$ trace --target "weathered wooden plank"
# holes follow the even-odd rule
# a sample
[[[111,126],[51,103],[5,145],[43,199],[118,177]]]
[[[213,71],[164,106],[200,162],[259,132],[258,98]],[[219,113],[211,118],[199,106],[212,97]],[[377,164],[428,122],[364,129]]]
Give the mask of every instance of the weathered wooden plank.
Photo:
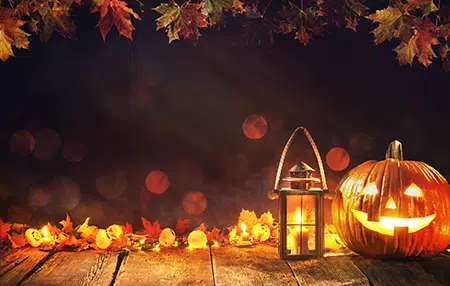
[[[439,282],[445,285],[450,285],[450,255],[441,254],[434,258],[430,260],[427,260],[419,261],[420,265],[429,273],[433,275]]]
[[[300,285],[371,285],[365,276],[354,264],[349,256],[336,256],[334,257],[328,257],[319,259],[315,259],[296,261],[288,261],[288,263],[292,269],[299,284]]]
[[[37,249],[31,248],[22,248],[20,249],[14,249],[7,253],[3,254],[0,258],[0,286],[7,285],[17,285],[21,281],[34,270],[34,268],[45,261],[51,253],[47,252],[43,252]]]
[[[117,276],[115,285],[121,286],[126,285],[134,286],[139,285],[150,285],[154,286],[165,285],[214,285],[211,265],[209,248],[196,250],[190,250],[186,248],[178,248],[174,249],[162,249],[158,252],[130,252],[124,259]]]
[[[436,285],[441,285],[432,275],[424,271],[424,270],[418,262],[412,261],[406,261],[402,262],[398,261],[382,261],[364,258],[359,256],[356,256],[351,259],[358,267],[369,279],[373,285],[425,285],[429,286]]]
[[[51,257],[47,262],[26,280],[24,281],[23,285],[109,285],[111,284],[118,259],[119,253],[102,251],[99,252],[93,251],[69,252],[60,252]]]
[[[235,286],[242,285],[297,285],[295,278],[286,262],[280,259],[278,255],[277,248],[265,245],[260,245],[252,248],[239,248],[234,246],[218,247],[212,247],[212,260],[214,268],[214,273],[216,285],[231,285]]]

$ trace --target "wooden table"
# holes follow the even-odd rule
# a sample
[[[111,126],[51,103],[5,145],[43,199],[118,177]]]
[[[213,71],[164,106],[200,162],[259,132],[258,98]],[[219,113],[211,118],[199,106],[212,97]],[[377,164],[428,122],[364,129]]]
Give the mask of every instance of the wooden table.
[[[52,253],[30,248],[17,249],[0,255],[0,285],[156,285],[229,285],[233,286],[244,285],[402,285],[450,285],[450,254],[446,253],[429,260],[402,262],[384,262],[362,258],[357,255],[336,256],[304,261],[284,261],[279,259],[276,248],[264,245],[251,248],[239,248],[231,246],[197,250],[181,249],[163,249],[158,252],[108,252],[102,251],[62,252]]]

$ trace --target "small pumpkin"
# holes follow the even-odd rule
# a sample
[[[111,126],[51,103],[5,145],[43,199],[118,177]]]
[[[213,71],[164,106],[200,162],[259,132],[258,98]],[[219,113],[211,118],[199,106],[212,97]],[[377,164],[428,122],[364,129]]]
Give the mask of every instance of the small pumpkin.
[[[191,232],[188,237],[188,242],[189,246],[195,249],[198,248],[202,248],[206,247],[207,241],[207,237],[205,233],[203,231],[199,230],[195,230]]]
[[[160,245],[164,247],[168,247],[173,245],[175,241],[176,237],[175,233],[172,229],[168,228],[166,228],[161,231],[159,238]]]
[[[27,241],[30,245],[34,247],[38,247],[42,244],[43,240],[43,238],[41,233],[39,230],[32,228],[30,228],[26,230],[25,235]]]
[[[97,232],[96,237],[96,243],[97,247],[101,249],[105,249],[109,247],[110,246],[112,242],[112,238],[111,237],[105,229],[101,229]]]
[[[336,195],[333,201],[333,221],[340,239],[354,252],[370,257],[381,258],[432,257],[445,250],[450,243],[450,186],[443,176],[432,167],[422,162],[403,160],[402,144],[395,140],[390,145],[386,153],[386,159],[382,161],[368,161],[356,167],[346,174],[338,184]]]
[[[261,242],[268,240],[270,236],[271,232],[268,226],[264,224],[258,223],[254,225],[251,231],[252,237],[258,241],[262,241]]]
[[[115,224],[109,226],[106,230],[109,236],[113,239],[117,239],[123,233],[122,229],[119,225]]]

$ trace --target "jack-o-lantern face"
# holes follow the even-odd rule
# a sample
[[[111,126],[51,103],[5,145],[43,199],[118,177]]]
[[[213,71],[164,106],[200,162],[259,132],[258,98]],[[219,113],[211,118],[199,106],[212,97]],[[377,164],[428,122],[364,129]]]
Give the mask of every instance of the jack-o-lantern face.
[[[333,222],[342,241],[352,250],[363,255],[380,258],[401,258],[411,256],[433,256],[443,251],[450,243],[450,187],[444,177],[433,168],[424,163],[415,161],[402,161],[403,157],[400,142],[394,141],[389,148],[384,161],[368,161],[358,166],[345,175],[338,185],[335,199],[333,201]]]

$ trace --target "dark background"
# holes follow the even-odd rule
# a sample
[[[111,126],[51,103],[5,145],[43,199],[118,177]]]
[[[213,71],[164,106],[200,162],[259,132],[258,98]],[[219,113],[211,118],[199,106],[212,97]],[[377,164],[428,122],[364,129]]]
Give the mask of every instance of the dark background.
[[[441,62],[436,59],[428,69],[415,62],[412,67],[399,65],[392,50],[396,43],[387,43],[374,47],[370,33],[372,26],[364,20],[357,33],[342,29],[334,29],[305,46],[294,40],[293,35],[276,37],[275,45],[247,46],[235,42],[239,32],[232,29],[218,31],[214,28],[204,29],[197,48],[189,40],[169,43],[164,31],[155,31],[156,13],[148,8],[143,22],[135,23],[134,44],[119,35],[114,27],[104,43],[96,26],[97,15],[81,9],[74,18],[77,25],[77,40],[67,40],[55,34],[48,43],[42,43],[34,35],[29,51],[15,51],[17,56],[0,65],[1,94],[0,115],[0,217],[4,220],[34,224],[63,219],[67,208],[77,224],[90,215],[92,223],[102,226],[129,221],[136,224],[141,215],[152,221],[159,219],[163,225],[171,225],[179,216],[212,226],[234,224],[241,208],[255,209],[258,214],[266,210],[276,211],[276,202],[268,199],[265,193],[272,189],[281,150],[295,126],[303,125],[311,132],[324,158],[330,148],[338,146],[349,150],[351,161],[347,170],[336,172],[325,166],[331,189],[346,171],[368,159],[382,159],[390,141],[397,139],[403,143],[405,158],[426,162],[437,169],[448,179],[450,174],[449,151],[449,113],[450,74],[441,71]],[[62,145],[78,142],[88,151],[77,164],[67,161],[59,150],[50,160],[38,159],[33,153],[23,156],[11,151],[10,137],[18,130],[28,130],[36,139],[36,146],[48,146],[48,142],[40,143],[37,135],[43,128],[52,129],[58,134]],[[268,133],[260,140],[247,139],[242,130],[242,122],[253,113],[268,119]],[[205,194],[209,205],[203,214],[192,218],[181,207],[183,196],[190,191],[199,191]],[[151,170],[163,170],[168,176],[171,186],[163,195],[151,195],[145,188],[145,178]],[[317,164],[306,140],[300,136],[293,146],[286,167],[301,159],[317,168]],[[45,193],[48,203],[35,203]],[[99,189],[114,193],[106,196]],[[129,55],[136,57],[134,64]]]

